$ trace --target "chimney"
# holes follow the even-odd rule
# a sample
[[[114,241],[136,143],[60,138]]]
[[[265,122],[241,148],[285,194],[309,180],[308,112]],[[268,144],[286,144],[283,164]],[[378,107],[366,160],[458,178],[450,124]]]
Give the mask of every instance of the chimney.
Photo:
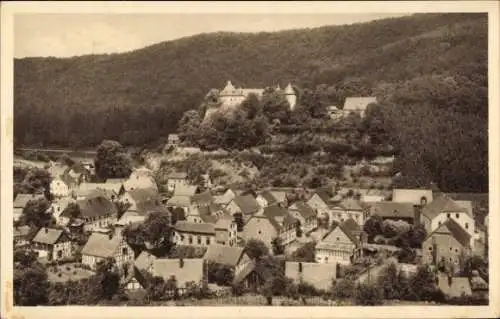
[[[421,213],[422,206],[420,205],[415,205],[413,206],[414,214],[414,223],[412,223],[416,226],[420,225]]]
[[[451,286],[453,282],[453,278],[451,274],[448,274],[448,285]]]

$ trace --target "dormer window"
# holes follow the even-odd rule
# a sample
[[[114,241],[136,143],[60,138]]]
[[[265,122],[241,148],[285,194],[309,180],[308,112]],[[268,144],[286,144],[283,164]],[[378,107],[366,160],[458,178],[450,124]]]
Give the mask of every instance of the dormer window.
[[[467,222],[465,225],[465,229],[468,229],[469,228],[469,224]]]
[[[458,219],[460,215],[459,213],[456,213],[456,218]]]
[[[447,213],[447,218],[450,218],[451,216],[451,214],[449,213]]]

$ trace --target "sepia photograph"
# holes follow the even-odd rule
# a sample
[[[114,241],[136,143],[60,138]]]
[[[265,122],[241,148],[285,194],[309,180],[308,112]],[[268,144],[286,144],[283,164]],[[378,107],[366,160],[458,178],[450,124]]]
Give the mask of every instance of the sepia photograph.
[[[498,200],[490,198],[498,167],[498,80],[498,40],[492,41],[498,34],[498,2],[478,1],[460,7],[461,1],[428,9],[418,1],[406,5],[387,2],[322,3],[312,2],[309,8],[302,2],[239,2],[134,4],[120,3],[13,3],[8,14],[2,10],[2,44],[2,88],[2,317],[10,318],[19,309],[61,309],[74,316],[86,316],[85,309],[108,309],[132,316],[123,307],[161,310],[214,307],[220,317],[244,317],[247,306],[266,316],[280,317],[279,309],[295,309],[288,316],[306,316],[317,307],[327,315],[373,316],[384,306],[398,316],[416,309],[431,307],[426,316],[448,316],[439,309],[458,307],[465,318],[477,308],[492,318],[498,314],[498,277],[494,272],[498,236]],[[234,313],[219,307],[237,307]]]

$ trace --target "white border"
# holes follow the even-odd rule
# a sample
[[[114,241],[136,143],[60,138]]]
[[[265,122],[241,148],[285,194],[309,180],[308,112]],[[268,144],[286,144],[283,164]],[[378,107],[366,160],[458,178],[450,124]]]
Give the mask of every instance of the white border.
[[[454,1],[356,2],[314,2],[133,2],[3,2],[1,9],[1,53],[1,131],[1,222],[2,227],[1,236],[1,290],[0,306],[3,318],[26,317],[31,318],[40,317],[50,313],[49,318],[61,317],[86,318],[137,318],[172,317],[241,318],[292,317],[329,318],[335,317],[350,318],[373,318],[377,317],[392,318],[478,317],[500,317],[499,278],[495,269],[500,269],[498,258],[498,249],[493,249],[495,243],[500,241],[498,209],[499,179],[498,163],[499,155],[499,101],[498,89],[500,85],[498,77],[499,63],[499,4],[495,1]],[[490,272],[490,307],[410,306],[376,307],[202,307],[111,307],[12,307],[12,292],[8,285],[12,283],[12,186],[12,155],[13,83],[13,19],[15,13],[182,13],[222,13],[241,14],[270,13],[274,14],[309,13],[362,13],[473,12],[489,12],[489,169],[490,191]]]

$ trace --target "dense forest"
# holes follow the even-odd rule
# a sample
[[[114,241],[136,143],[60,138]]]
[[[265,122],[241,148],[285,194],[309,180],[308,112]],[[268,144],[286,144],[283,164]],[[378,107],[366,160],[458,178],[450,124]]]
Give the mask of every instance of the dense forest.
[[[255,34],[223,33],[203,34],[158,44],[136,51],[120,54],[84,56],[64,59],[50,58],[28,58],[15,60],[15,146],[96,147],[103,139],[116,139],[124,145],[153,145],[163,141],[168,134],[177,130],[179,121],[186,110],[198,109],[210,88],[223,88],[227,79],[242,87],[262,87],[293,82],[302,101],[307,94],[318,104],[342,106],[346,96],[374,95],[379,98],[381,113],[376,119],[388,142],[399,150],[396,166],[406,176],[411,176],[409,186],[435,181],[443,191],[468,192],[488,191],[488,149],[487,132],[488,106],[487,59],[488,55],[487,14],[462,14],[420,14],[351,25]]]

